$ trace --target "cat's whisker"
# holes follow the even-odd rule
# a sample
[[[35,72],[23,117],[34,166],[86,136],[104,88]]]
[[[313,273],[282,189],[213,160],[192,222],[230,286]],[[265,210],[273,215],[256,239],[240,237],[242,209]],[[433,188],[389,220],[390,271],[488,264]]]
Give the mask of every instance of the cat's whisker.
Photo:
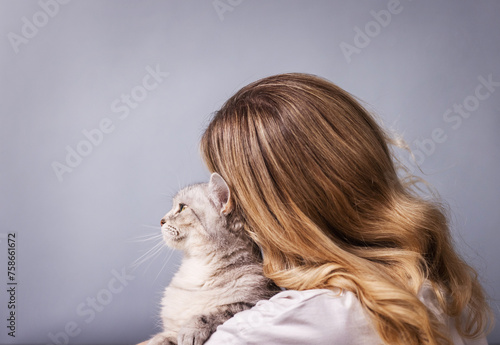
[[[150,233],[133,237],[127,241],[132,242],[144,242],[149,241],[156,240],[162,237],[163,236],[160,229],[160,231],[158,231],[160,227],[159,226],[155,226],[144,224],[140,226],[147,228],[156,230],[156,232],[154,233]]]
[[[161,251],[161,250],[164,245],[165,244],[161,241],[157,243],[145,253],[143,254],[137,259],[133,262],[132,267],[137,267],[141,265],[146,261],[148,260],[158,252]]]
[[[147,271],[151,265],[165,248],[167,248],[164,246],[162,246],[149,256],[148,260],[150,261],[148,265],[145,270],[147,273]]]
[[[165,267],[166,265],[170,260],[170,259],[172,256],[174,252],[174,250],[170,250],[170,252],[163,265],[156,277],[154,281],[155,283],[156,281]]]
[[[155,241],[161,238],[162,238],[163,235],[160,233],[158,234],[152,234],[140,236],[134,238],[129,240],[130,241],[135,243],[136,242],[146,242],[155,240]]]
[[[159,224],[156,226],[148,225],[144,224],[140,226],[142,227],[155,230],[157,230],[155,232],[151,232],[149,231],[146,233],[142,233],[141,235],[135,236],[130,238],[131,241],[133,241],[136,239],[140,239],[150,237],[157,235],[161,235],[161,228]]]
[[[145,263],[147,261],[149,261],[149,263],[144,270],[143,273],[146,273],[154,260],[150,260],[150,259],[154,259],[162,250],[164,248],[157,248],[156,251],[146,258],[134,266],[132,266],[134,270],[139,268],[139,265],[141,265]]]
[[[154,245],[140,257],[139,256],[138,260],[144,259],[143,261],[148,259],[150,256],[160,248],[162,248],[164,245],[163,241],[159,241]]]
[[[158,235],[154,235],[146,236],[142,238],[135,238],[128,241],[136,243],[139,242],[148,242],[153,241],[155,242],[163,236],[160,234]]]

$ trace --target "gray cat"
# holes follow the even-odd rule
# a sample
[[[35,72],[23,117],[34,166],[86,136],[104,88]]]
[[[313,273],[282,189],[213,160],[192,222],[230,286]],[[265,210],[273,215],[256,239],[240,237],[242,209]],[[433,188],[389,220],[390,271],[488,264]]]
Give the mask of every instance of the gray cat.
[[[164,331],[156,335],[149,341],[148,345],[164,345],[168,344],[191,345],[201,345],[208,339],[218,326],[238,312],[251,308],[260,300],[268,299],[281,290],[263,275],[260,252],[254,243],[245,232],[241,221],[231,213],[230,194],[228,186],[220,175],[213,173],[209,182],[189,186],[179,191],[173,199],[173,208],[161,219],[161,228],[164,240],[168,246],[183,251],[183,262],[164,293],[161,315]]]

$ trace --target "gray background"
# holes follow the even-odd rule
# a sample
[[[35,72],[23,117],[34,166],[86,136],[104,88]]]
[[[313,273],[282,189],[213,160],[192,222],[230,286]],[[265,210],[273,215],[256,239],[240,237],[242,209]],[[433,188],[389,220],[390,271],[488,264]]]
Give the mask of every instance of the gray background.
[[[475,92],[480,76],[500,82],[500,1],[402,1],[384,25],[376,24],[372,11],[387,10],[391,1],[258,1],[220,0],[228,10],[220,15],[211,1],[77,1],[50,7],[51,16],[38,13],[51,1],[0,1],[0,105],[1,113],[0,136],[0,217],[0,343],[51,343],[51,335],[61,343],[135,343],[155,333],[161,293],[179,264],[180,254],[165,248],[134,269],[132,264],[160,240],[148,237],[159,233],[159,220],[171,206],[170,198],[180,186],[209,178],[198,154],[198,140],[212,112],[240,87],[259,78],[283,72],[307,72],[323,76],[365,101],[387,126],[403,134],[420,161],[423,173],[413,169],[437,188],[452,210],[453,235],[462,254],[477,268],[498,318],[500,286],[498,227],[500,223],[499,90],[493,88],[488,98],[477,100]],[[82,131],[96,129],[106,117],[114,129],[70,172],[64,173],[60,182],[52,167],[53,161],[66,165],[67,145],[74,150],[85,137]],[[17,234],[16,278],[17,326],[15,339],[7,336],[7,242],[4,236],[11,231]],[[116,99],[133,91],[140,100],[125,119],[111,108]],[[141,94],[141,85],[148,67],[169,73],[154,89]],[[356,28],[370,31],[369,41],[348,59],[342,51],[342,42],[355,46]],[[473,110],[459,123],[454,112],[449,123],[443,115],[456,104],[467,102]],[[129,279],[122,283],[112,277],[126,267]],[[490,342],[500,342],[498,327],[489,337]],[[30,32],[25,19],[40,26]],[[418,140],[426,144],[427,154],[418,146]],[[440,134],[430,142],[433,131]]]

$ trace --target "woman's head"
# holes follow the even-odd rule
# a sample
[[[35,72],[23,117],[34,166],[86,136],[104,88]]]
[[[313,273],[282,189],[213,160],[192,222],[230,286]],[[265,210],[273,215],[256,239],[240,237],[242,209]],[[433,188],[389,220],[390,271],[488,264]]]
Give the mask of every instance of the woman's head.
[[[446,218],[439,205],[420,198],[401,182],[397,174],[388,145],[389,138],[371,116],[352,95],[330,82],[312,75],[294,73],[273,76],[259,80],[244,87],[228,100],[214,116],[201,140],[202,155],[209,169],[220,174],[231,188],[233,209],[246,220],[248,231],[264,251],[264,272],[279,285],[291,289],[325,288],[338,286],[355,292],[367,308],[381,320],[388,314],[411,323],[412,314],[382,307],[380,302],[399,289],[400,299],[412,300],[424,280],[428,278],[436,284],[436,291],[452,292],[458,279],[469,288],[474,284],[466,265],[459,259],[452,248]],[[461,310],[468,302],[466,295],[451,304],[442,303],[447,311]],[[384,328],[380,325],[379,330],[383,336]]]
[[[391,211],[394,193],[402,190],[392,161],[385,134],[364,108],[348,93],[335,85],[318,77],[302,74],[284,74],[263,79],[246,86],[229,99],[216,114],[206,131],[201,142],[203,156],[210,170],[220,173],[232,188],[235,206],[239,207],[250,224],[255,239],[263,248],[265,253],[280,251],[286,256],[289,266],[306,262],[317,263],[322,260],[331,261],[332,243],[344,250],[387,247],[408,247],[413,245],[396,233],[390,233],[392,229],[374,229],[379,218],[385,216],[381,212]]]

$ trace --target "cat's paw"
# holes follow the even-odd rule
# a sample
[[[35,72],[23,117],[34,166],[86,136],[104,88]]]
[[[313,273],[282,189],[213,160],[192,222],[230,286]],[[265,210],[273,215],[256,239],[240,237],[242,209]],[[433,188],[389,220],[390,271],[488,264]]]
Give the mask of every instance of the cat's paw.
[[[147,345],[177,345],[177,340],[175,337],[175,335],[170,333],[164,332],[165,333],[160,333],[156,335],[150,340],[147,343]]]
[[[202,316],[194,319],[180,329],[177,337],[178,345],[200,345],[204,344],[206,340],[210,337],[213,332],[214,327],[207,319],[206,317]]]

